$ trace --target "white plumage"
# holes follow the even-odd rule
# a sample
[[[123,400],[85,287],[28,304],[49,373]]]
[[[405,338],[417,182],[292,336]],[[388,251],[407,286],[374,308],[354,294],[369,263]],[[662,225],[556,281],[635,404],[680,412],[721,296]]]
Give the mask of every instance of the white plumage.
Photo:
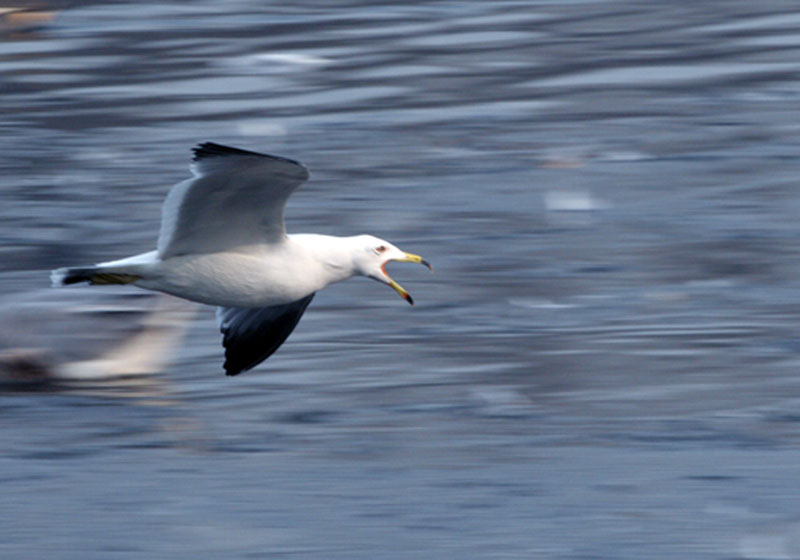
[[[233,375],[257,365],[278,348],[294,328],[315,292],[332,283],[357,275],[367,276],[390,286],[413,305],[409,294],[386,274],[385,265],[390,260],[429,264],[419,256],[406,253],[389,243],[372,236],[337,237],[313,234],[286,235],[283,215],[286,202],[293,191],[309,178],[308,170],[297,161],[204,142],[194,149],[193,177],[174,186],[165,200],[157,250],[89,267],[58,269],[51,276],[55,285],[89,282],[93,284],[133,284],[142,288],[164,292],[202,303],[220,306],[218,317],[226,351],[225,373]]]

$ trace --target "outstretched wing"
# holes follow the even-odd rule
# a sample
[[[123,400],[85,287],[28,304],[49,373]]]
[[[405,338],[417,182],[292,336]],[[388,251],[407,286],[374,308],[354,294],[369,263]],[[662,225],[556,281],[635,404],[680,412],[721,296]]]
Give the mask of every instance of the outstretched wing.
[[[278,349],[291,333],[314,296],[314,292],[300,300],[287,304],[261,308],[245,308],[217,307],[217,317],[223,337],[226,359],[224,366],[227,375],[232,376],[255,367]]]
[[[194,149],[193,177],[175,185],[169,193],[163,206],[161,228],[158,243],[158,254],[162,259],[180,255],[217,252],[237,247],[281,241],[285,237],[284,210],[286,202],[293,191],[309,178],[309,173],[302,164],[289,159],[232,148],[209,142],[201,144]]]

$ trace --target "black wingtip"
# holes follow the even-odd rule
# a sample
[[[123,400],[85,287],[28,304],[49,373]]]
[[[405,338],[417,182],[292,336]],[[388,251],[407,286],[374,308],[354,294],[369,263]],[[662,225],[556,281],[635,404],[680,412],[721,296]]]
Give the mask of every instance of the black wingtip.
[[[212,142],[204,142],[193,148],[193,161],[199,161],[208,158],[219,157],[242,156],[253,156],[273,159],[283,161],[303,167],[298,161],[283,157],[251,151],[219,144]]]
[[[234,359],[234,355],[229,353],[229,349],[226,343],[228,334],[226,330],[221,330],[224,336],[223,345],[225,348],[225,360],[223,366],[225,373],[225,375],[231,377],[236,376],[251,369],[261,362],[250,363],[240,360]]]
[[[285,341],[294,329],[315,294],[311,293],[303,299],[286,304],[264,308],[219,308],[218,314],[225,352],[225,361],[223,366],[226,376],[234,376],[253,368],[271,356]]]
[[[194,160],[195,161],[211,157],[220,157],[236,155],[262,156],[266,155],[259,153],[223,145],[212,142],[204,142],[193,148]]]

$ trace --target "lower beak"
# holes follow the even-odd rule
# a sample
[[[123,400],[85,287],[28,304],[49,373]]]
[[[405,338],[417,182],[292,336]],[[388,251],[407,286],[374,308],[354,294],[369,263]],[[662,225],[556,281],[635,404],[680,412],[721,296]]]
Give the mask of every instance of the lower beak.
[[[389,277],[385,270],[385,266],[391,261],[386,261],[381,268],[383,273],[390,287],[391,287],[411,305],[415,305],[413,299],[405,289]],[[405,253],[403,258],[390,259],[397,262],[409,262],[422,264],[432,271],[432,267],[429,262],[418,255],[407,253]]]

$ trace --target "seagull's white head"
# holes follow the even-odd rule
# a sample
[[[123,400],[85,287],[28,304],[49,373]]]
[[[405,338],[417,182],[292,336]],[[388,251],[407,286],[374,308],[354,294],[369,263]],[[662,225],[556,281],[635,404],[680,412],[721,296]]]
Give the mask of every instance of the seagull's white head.
[[[404,252],[389,242],[370,235],[362,235],[357,237],[358,247],[354,261],[358,272],[363,275],[390,286],[402,296],[409,304],[413,305],[413,300],[409,293],[391,278],[384,269],[390,261],[420,263],[432,270],[430,263],[418,255]]]

